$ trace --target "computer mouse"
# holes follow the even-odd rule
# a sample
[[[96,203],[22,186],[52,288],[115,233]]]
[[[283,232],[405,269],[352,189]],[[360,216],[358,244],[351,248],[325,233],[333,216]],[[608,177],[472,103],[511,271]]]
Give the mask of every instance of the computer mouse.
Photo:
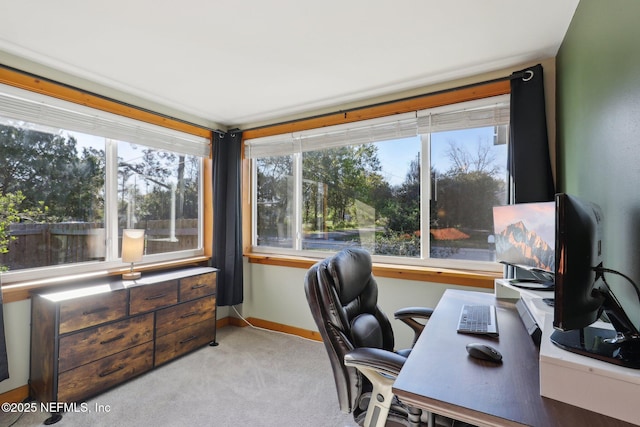
[[[498,363],[502,362],[502,356],[500,352],[494,348],[486,344],[478,343],[471,343],[466,345],[466,350],[470,356],[479,359],[486,360]]]

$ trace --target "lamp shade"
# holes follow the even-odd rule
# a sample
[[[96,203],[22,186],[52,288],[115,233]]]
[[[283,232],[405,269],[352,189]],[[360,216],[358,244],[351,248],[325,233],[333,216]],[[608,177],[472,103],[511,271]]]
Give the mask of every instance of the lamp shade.
[[[138,262],[142,260],[144,248],[144,230],[136,229],[123,229],[122,252],[122,262]]]

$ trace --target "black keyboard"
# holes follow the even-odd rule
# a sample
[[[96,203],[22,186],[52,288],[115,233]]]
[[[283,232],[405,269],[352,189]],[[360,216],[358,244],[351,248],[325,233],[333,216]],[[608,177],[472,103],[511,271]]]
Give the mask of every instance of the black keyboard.
[[[497,323],[495,311],[495,306],[491,305],[464,305],[461,310],[460,316],[457,329],[458,333],[481,334],[498,335]]]

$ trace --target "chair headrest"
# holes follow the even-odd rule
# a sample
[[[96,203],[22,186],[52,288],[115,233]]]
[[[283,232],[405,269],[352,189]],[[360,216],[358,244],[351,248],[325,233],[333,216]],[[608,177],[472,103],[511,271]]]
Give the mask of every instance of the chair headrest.
[[[328,264],[328,269],[334,282],[340,301],[344,304],[358,297],[372,280],[372,263],[370,254],[366,250],[359,248],[346,248],[334,255],[330,260]]]

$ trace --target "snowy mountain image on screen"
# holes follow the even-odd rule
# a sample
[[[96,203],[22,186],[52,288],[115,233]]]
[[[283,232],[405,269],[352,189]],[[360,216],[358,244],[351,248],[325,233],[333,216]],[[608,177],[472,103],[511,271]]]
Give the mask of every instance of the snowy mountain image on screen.
[[[530,266],[534,266],[540,269],[553,272],[555,265],[555,252],[553,248],[538,235],[534,232],[528,230],[522,220],[518,222],[508,225],[503,231],[495,235],[496,252],[498,260],[513,264],[521,264]]]

